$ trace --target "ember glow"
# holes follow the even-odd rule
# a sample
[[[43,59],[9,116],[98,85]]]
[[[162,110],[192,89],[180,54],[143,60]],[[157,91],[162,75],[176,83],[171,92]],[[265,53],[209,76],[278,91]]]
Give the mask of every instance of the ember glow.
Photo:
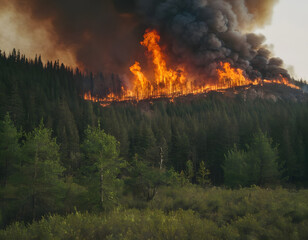
[[[271,83],[287,85],[289,87],[298,89],[300,88],[290,83],[287,78],[280,75],[279,79],[269,80],[256,79],[252,80],[247,77],[245,71],[241,69],[231,67],[231,64],[227,62],[220,62],[216,71],[217,75],[217,79],[216,83],[209,83],[196,86],[190,78],[183,66],[178,66],[174,69],[168,68],[165,55],[159,45],[160,37],[157,31],[148,29],[144,35],[144,39],[140,44],[145,47],[152,62],[154,72],[154,76],[148,76],[143,72],[141,64],[137,61],[129,68],[133,76],[131,81],[132,85],[131,89],[126,89],[122,86],[122,93],[119,97],[112,93],[110,93],[107,97],[103,98],[92,96],[90,92],[84,94],[84,99],[94,102],[99,102],[103,107],[112,102],[129,101],[131,100],[138,101],[146,99],[160,98],[162,97],[172,99],[175,97],[191,94],[198,94],[210,91],[217,91],[236,87],[254,85],[262,85],[265,83]]]

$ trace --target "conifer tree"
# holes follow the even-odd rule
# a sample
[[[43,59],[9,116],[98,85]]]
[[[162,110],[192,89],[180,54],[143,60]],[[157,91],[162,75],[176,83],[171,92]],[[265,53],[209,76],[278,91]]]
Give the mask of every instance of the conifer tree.
[[[21,202],[23,203],[21,211],[29,217],[35,219],[45,213],[56,211],[59,207],[64,198],[64,194],[66,188],[63,176],[64,167],[61,166],[60,161],[59,147],[55,138],[52,137],[52,130],[44,128],[42,121],[41,124],[30,133],[26,135],[26,139],[22,148],[23,160],[20,169],[21,178],[19,183],[20,193],[19,197]]]
[[[188,178],[189,182],[192,182],[194,175],[195,177],[194,171],[193,164],[191,160],[188,160],[186,164],[186,172],[187,180]]]
[[[209,176],[210,176],[210,172],[208,168],[206,168],[204,161],[201,161],[200,166],[199,164],[199,169],[197,173],[197,180],[198,184],[199,184],[203,187],[205,187],[211,185],[211,182]]]
[[[6,186],[10,177],[14,172],[16,168],[19,164],[20,158],[20,146],[18,142],[21,136],[21,134],[16,128],[10,118],[9,114],[6,114],[4,120],[0,122],[0,178],[0,183],[2,187]]]
[[[85,159],[82,168],[82,173],[85,177],[84,183],[89,187],[89,191],[94,205],[98,206],[103,209],[107,208],[116,203],[119,191],[119,186],[121,185],[121,181],[117,177],[121,166],[121,162],[119,158],[119,144],[113,136],[106,134],[100,127],[100,123],[97,127],[91,127],[89,126],[85,132],[85,138],[82,147]]]

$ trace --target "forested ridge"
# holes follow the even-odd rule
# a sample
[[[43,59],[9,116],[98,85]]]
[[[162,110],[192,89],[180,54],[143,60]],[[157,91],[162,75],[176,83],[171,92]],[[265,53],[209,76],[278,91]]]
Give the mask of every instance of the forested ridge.
[[[73,70],[57,62],[44,65],[39,57],[31,61],[14,50],[10,55],[0,54],[0,130],[1,198],[0,225],[5,227],[16,221],[32,222],[50,214],[68,215],[68,221],[97,221],[93,214],[102,214],[116,224],[130,224],[116,214],[143,220],[143,215],[156,216],[157,222],[172,221],[177,218],[202,224],[213,224],[212,239],[246,239],[254,225],[262,224],[252,236],[273,239],[271,231],[264,233],[261,217],[274,211],[280,221],[272,224],[274,231],[281,233],[282,222],[292,230],[291,239],[300,239],[307,235],[302,226],[307,223],[308,207],[303,200],[308,192],[295,190],[308,186],[308,102],[278,101],[259,99],[248,100],[240,97],[229,98],[217,93],[210,94],[205,98],[196,98],[189,101],[170,102],[164,100],[135,104],[129,103],[113,104],[104,108],[98,104],[83,100],[84,89],[93,91],[93,82],[98,81],[92,74],[84,74],[78,70]],[[258,194],[264,195],[264,205],[281,197],[278,209],[273,206],[265,213],[260,206],[252,210],[247,206],[246,197],[256,199]],[[27,239],[33,237],[33,224],[28,230],[17,224],[0,233],[0,237],[7,238],[17,229]],[[48,220],[38,221],[36,229],[45,227],[53,221],[66,221],[58,215]],[[122,235],[130,239],[130,231],[138,231],[131,226],[123,229]],[[96,236],[117,236],[111,239],[122,238],[111,230]],[[292,204],[282,212],[283,204],[294,198],[299,201]],[[228,204],[237,204],[244,209],[233,212]],[[170,233],[171,229],[161,227],[158,232],[163,231]],[[222,199],[224,194],[229,196],[230,203]],[[278,190],[263,190],[255,186],[270,188]],[[210,191],[216,199],[209,200]],[[242,219],[243,226],[234,224]],[[195,200],[185,199],[185,194]],[[64,239],[70,235],[57,236]],[[104,86],[104,78],[98,77],[101,81]],[[283,190],[280,186],[294,190]],[[237,200],[237,194],[244,196]]]

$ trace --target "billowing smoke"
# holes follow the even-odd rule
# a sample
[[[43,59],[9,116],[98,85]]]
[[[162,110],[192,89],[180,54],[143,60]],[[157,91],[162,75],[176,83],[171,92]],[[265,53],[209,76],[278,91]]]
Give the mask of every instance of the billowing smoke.
[[[264,45],[265,38],[264,36],[246,32],[255,28],[262,26],[270,21],[273,6],[278,1],[274,0],[265,1],[247,0],[191,0],[168,0],[152,6],[148,9],[148,21],[161,32],[168,45],[169,55],[179,64],[186,63],[189,72],[198,73],[199,76],[205,75],[209,77],[214,75],[219,61],[227,61],[231,63],[235,66],[244,69],[251,78],[259,77],[268,78],[274,78],[281,74],[288,77],[287,71],[282,68],[283,64],[282,60],[277,58],[273,58],[270,51]],[[150,15],[150,9],[157,9],[154,13]]]
[[[270,23],[273,7],[279,0],[141,0],[28,0],[24,1],[18,0],[10,0],[9,2],[14,4],[16,11],[29,14],[36,24],[44,25],[58,48],[69,49],[74,55],[79,66],[94,71],[99,71],[125,73],[136,59],[142,61],[144,50],[139,43],[146,28],[154,28],[160,32],[161,42],[169,58],[169,62],[175,65],[183,65],[187,71],[199,77],[205,76],[210,78],[215,75],[215,71],[220,61],[229,61],[233,66],[243,68],[251,78],[259,77],[271,79],[281,74],[289,78],[288,72],[283,68],[283,60],[273,57],[269,49],[264,45],[265,37],[248,32]]]

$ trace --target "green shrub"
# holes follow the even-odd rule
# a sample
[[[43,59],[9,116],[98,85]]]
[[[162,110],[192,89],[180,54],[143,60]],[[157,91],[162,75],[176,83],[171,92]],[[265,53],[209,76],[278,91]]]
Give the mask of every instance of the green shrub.
[[[21,223],[16,223],[0,231],[0,239],[128,239],[160,239],[164,240],[173,239],[270,239],[308,239],[307,225],[308,221],[308,204],[306,200],[308,195],[308,190],[292,191],[280,188],[274,189],[264,189],[257,187],[234,190],[215,188],[206,189],[192,185],[181,188],[164,187],[159,189],[154,199],[150,202],[145,201],[142,209],[127,209],[123,206],[111,212],[102,214],[86,213],[76,213],[65,216],[54,215],[42,219],[29,225]]]

